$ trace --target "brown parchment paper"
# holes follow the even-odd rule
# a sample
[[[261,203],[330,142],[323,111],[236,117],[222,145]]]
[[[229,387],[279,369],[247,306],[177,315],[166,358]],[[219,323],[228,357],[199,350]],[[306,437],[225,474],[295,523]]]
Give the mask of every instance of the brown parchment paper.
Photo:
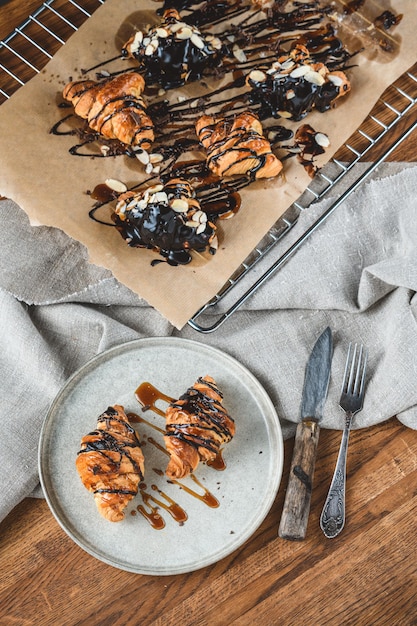
[[[157,257],[151,250],[129,248],[115,229],[94,222],[87,214],[94,203],[87,192],[107,178],[116,178],[132,186],[145,176],[139,163],[126,157],[98,158],[72,156],[67,150],[76,142],[74,137],[60,137],[50,134],[50,128],[64,115],[57,107],[63,87],[69,80],[81,77],[80,71],[116,55],[135,27],[141,27],[149,11],[154,12],[158,5],[150,0],[141,0],[139,12],[137,0],[108,0],[69,40],[41,72],[0,107],[0,194],[15,200],[27,213],[32,223],[57,227],[87,247],[91,262],[109,269],[115,277],[163,314],[175,326],[180,329],[199,308],[218,292],[229,277],[293,201],[304,191],[310,180],[301,165],[294,159],[285,160],[285,177],[256,183],[241,192],[242,206],[237,215],[219,225],[219,248],[216,255],[206,260],[198,256],[187,266],[173,267],[163,262],[152,268],[150,262]],[[338,106],[325,114],[313,113],[305,119],[314,129],[328,134],[332,144],[319,164],[324,164],[360,124],[384,89],[416,61],[415,33],[417,29],[417,13],[413,0],[398,0],[391,5],[395,13],[404,13],[404,18],[393,31],[400,42],[399,52],[387,61],[377,55],[361,54],[354,58],[356,66],[348,72],[353,88],[348,97],[341,99]]]

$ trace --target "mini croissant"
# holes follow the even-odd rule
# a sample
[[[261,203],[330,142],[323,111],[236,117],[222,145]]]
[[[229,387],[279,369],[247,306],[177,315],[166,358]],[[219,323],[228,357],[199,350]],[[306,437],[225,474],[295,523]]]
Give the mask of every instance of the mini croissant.
[[[130,72],[99,82],[88,80],[73,81],[67,84],[63,91],[63,97],[73,104],[75,113],[81,118],[86,119],[91,129],[108,139],[116,139],[130,146],[137,146],[146,150],[149,149],[154,139],[153,122],[147,114],[145,102],[141,95],[144,89],[145,83],[143,78],[139,73]]]
[[[94,498],[100,514],[108,520],[114,522],[121,521],[124,517],[124,510],[129,502],[137,494],[139,483],[143,480],[144,468],[144,459],[137,434],[130,424],[122,406],[117,405],[108,408],[98,419],[96,430],[83,437],[81,441],[81,447],[76,460],[76,468],[85,487],[94,494]]]
[[[200,461],[205,462],[214,460],[219,452],[221,445],[228,442],[233,438],[235,431],[234,421],[222,405],[223,397],[212,377],[207,376],[201,377],[178,400],[170,404],[166,411],[166,433],[164,437],[165,446],[170,455],[170,459],[165,474],[170,478],[184,478],[196,469]]]
[[[197,136],[207,153],[207,165],[212,172],[221,177],[239,175],[248,175],[254,179],[276,177],[282,169],[282,162],[272,153],[270,143],[263,135],[262,126],[257,116],[251,112],[247,111],[232,117],[216,117],[209,115],[203,115],[196,121],[196,130]]]

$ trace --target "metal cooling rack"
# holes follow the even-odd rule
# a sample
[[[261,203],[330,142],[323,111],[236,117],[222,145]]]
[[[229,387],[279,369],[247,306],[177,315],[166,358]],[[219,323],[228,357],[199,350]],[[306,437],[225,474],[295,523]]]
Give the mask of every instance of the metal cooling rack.
[[[47,0],[0,43],[0,104],[10,97],[18,88],[22,86],[35,75],[40,72],[57,51],[93,12],[106,0],[81,0],[77,3],[73,0]],[[1,10],[6,11],[7,7]]]
[[[417,115],[415,107],[417,103],[417,63],[384,92],[360,127],[338,151],[336,155],[318,172],[305,191],[287,210],[225,284],[220,291],[189,320],[188,324],[198,332],[209,333],[217,329],[253,295],[274,273],[278,271],[323,222],[372,174],[417,127]],[[330,191],[332,198],[336,198],[318,219],[288,248],[276,258],[271,259],[272,253],[277,250],[276,244],[281,241],[296,223],[301,213],[318,201],[330,195]],[[197,320],[205,313],[216,317],[215,321],[208,325],[203,325]],[[377,149],[387,135],[390,142],[388,148],[381,154]],[[262,266],[251,282],[250,276],[254,269]],[[369,164],[365,170],[359,166],[361,161]]]
[[[204,333],[212,332],[221,326],[262,285],[290,258],[309,237],[417,127],[417,122],[411,114],[417,102],[417,63],[385,91],[361,126],[341,148],[325,167],[321,169],[301,196],[286,211],[216,295],[187,322],[195,330]],[[41,70],[63,44],[105,0],[47,0],[0,43],[0,105]],[[301,213],[314,203],[325,198],[331,192],[336,198],[320,217],[288,248],[275,259],[273,254],[277,249],[276,243],[285,241],[285,236],[296,223]],[[388,148],[381,155],[377,150],[378,146],[387,135],[393,138]],[[205,313],[209,314],[210,320],[215,316],[215,321],[204,327],[198,320]],[[361,161],[372,163],[364,170],[358,166]],[[223,312],[217,312],[220,305]]]

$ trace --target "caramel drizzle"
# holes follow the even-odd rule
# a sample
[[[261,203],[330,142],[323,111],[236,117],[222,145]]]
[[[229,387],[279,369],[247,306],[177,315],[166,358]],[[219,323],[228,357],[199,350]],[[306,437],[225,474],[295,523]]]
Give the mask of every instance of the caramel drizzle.
[[[175,479],[170,479],[170,483],[177,485],[181,489],[185,491],[189,494],[201,501],[205,504],[211,508],[218,508],[220,505],[219,501],[215,498],[213,494],[200,482],[194,474],[190,474],[189,478],[204,492],[201,494],[195,491],[183,483]]]
[[[159,513],[158,511],[158,507],[163,508],[175,521],[181,525],[188,519],[188,515],[184,509],[168,495],[157,487],[157,485],[152,484],[150,488],[165,500],[165,502],[146,491],[146,485],[141,485],[139,491],[143,500],[143,504],[137,506],[136,510],[151,523],[152,527],[159,530],[165,527],[165,521]],[[152,506],[151,501],[155,503],[158,506]]]
[[[165,521],[159,511],[161,507],[178,523],[183,524],[188,518],[186,511],[173,499],[153,483],[150,488],[157,493],[158,497],[148,491],[145,483],[139,484],[139,490],[143,503],[139,505],[130,513],[134,515],[139,514],[146,519],[153,529],[160,530],[166,526]],[[148,382],[144,382],[136,389],[135,396],[145,411],[151,410],[158,415],[165,418],[165,412],[155,404],[159,401],[173,403],[175,399],[165,394]],[[197,486],[198,491],[180,481],[173,479],[167,480],[169,484],[175,485],[185,492],[211,508],[218,508],[220,504],[216,497],[202,484],[194,474],[190,474],[188,478]],[[161,434],[166,434],[164,430],[149,420],[131,411],[128,415],[130,423],[143,423]],[[214,469],[221,471],[225,469],[226,465],[220,450],[213,461],[205,463]],[[146,440],[163,454],[169,457],[167,450],[152,436],[148,436]],[[156,468],[152,470],[159,476],[165,475],[162,470]]]

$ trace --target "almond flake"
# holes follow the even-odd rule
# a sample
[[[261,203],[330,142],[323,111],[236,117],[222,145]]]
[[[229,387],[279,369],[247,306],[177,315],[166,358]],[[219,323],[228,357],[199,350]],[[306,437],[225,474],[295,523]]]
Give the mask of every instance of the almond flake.
[[[149,158],[151,163],[153,164],[160,163],[163,159],[163,155],[159,153],[152,153]]]
[[[201,38],[198,34],[194,33],[191,36],[191,41],[197,48],[202,49],[205,47],[204,41]]]
[[[127,191],[127,187],[123,182],[116,179],[107,178],[105,181],[106,186],[110,188],[112,190],[118,193],[123,193]]]
[[[183,28],[177,32],[177,38],[182,40],[186,39],[190,39],[192,35],[193,34],[191,29],[189,27],[185,27]]]
[[[290,77],[295,78],[303,77],[304,76],[308,73],[312,72],[310,66],[306,65],[300,65],[290,72]]]
[[[158,184],[148,187],[147,190],[146,190],[148,194],[157,193],[163,190],[163,185],[160,183],[156,183]]]
[[[282,111],[278,111],[278,115],[281,117],[288,119],[290,119],[292,116],[292,114],[287,111],[283,110]]]
[[[313,71],[309,71],[311,72],[306,73],[304,77],[305,79],[306,80],[312,84],[317,84],[315,85],[322,86],[325,82],[325,81],[324,77],[317,72]]]
[[[263,82],[265,81],[267,77],[265,73],[260,70],[252,70],[249,74],[249,79],[253,81],[254,82]]]
[[[144,150],[139,151],[141,152],[136,153],[136,157],[142,164],[147,165],[149,162],[149,153]]]
[[[181,212],[179,213],[187,212],[189,208],[189,206],[187,202],[183,200],[178,198],[174,198],[170,203],[171,208],[176,212]]]
[[[244,50],[243,50],[236,45],[234,46],[233,47],[233,54],[234,56],[238,61],[243,63],[247,61],[247,58],[245,53]]]
[[[319,132],[315,134],[315,139],[316,143],[322,147],[327,147],[330,145],[330,141],[327,135]]]
[[[343,80],[340,76],[336,75],[329,74],[327,78],[333,84],[338,87],[340,87],[342,86],[344,81]]]
[[[169,27],[172,33],[176,33],[177,31],[186,27],[187,27],[186,23],[184,22],[175,22],[175,23],[170,25]]]

